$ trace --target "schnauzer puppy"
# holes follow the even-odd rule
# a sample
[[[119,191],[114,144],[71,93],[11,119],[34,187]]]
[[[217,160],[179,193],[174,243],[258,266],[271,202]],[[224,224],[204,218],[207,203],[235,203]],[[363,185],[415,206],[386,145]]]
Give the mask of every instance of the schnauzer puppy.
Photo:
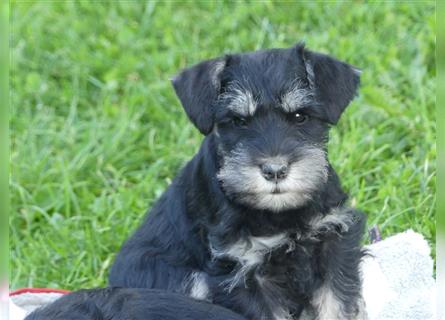
[[[109,281],[112,286],[153,288],[182,293],[232,309],[250,319],[259,320],[298,319],[303,314],[312,315],[318,319],[354,319],[364,317],[359,266],[364,253],[360,245],[365,223],[364,214],[345,206],[347,197],[327,156],[328,129],[337,123],[343,111],[356,94],[359,84],[359,70],[327,55],[312,52],[299,44],[289,49],[274,49],[226,56],[202,62],[181,72],[171,82],[189,118],[205,137],[200,150],[182,170],[155,205],[139,228],[121,249],[112,268]]]
[[[157,290],[128,288],[108,288],[106,289],[98,289],[82,290],[65,295],[51,304],[38,309],[25,318],[25,320],[199,320],[246,320],[246,319],[225,308],[211,304],[207,302],[195,300],[180,294],[166,292]]]

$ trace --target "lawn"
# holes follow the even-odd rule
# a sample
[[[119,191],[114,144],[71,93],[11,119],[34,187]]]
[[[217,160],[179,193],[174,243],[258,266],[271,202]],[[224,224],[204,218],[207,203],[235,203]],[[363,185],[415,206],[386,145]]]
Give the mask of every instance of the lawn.
[[[338,126],[331,131],[330,158],[351,198],[350,202],[367,213],[369,225],[378,224],[384,237],[411,228],[423,234],[434,249],[435,229],[435,7],[434,2],[382,2],[375,4],[361,1],[328,3],[304,2],[298,4],[271,2],[128,2],[42,1],[33,3],[13,1],[11,13],[11,148],[10,279],[11,287],[52,287],[72,289],[105,285],[109,268],[121,244],[137,226],[145,212],[165,189],[177,172],[199,147],[202,136],[188,121],[168,81],[180,68],[224,53],[294,45],[298,40],[305,40],[309,48],[331,54],[363,69],[361,94],[348,108]]]

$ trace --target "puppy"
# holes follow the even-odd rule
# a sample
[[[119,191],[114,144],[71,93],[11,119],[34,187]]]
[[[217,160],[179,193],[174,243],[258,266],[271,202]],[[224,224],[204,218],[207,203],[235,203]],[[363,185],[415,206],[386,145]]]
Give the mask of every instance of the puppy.
[[[64,296],[49,305],[32,312],[25,320],[138,320],[245,320],[245,318],[219,306],[189,298],[180,294],[170,293],[163,291],[144,289],[106,288],[108,289],[99,289],[81,290]]]
[[[227,307],[250,319],[261,320],[299,319],[302,313],[321,319],[352,319],[364,317],[359,270],[359,264],[364,253],[360,245],[366,218],[361,212],[345,206],[347,197],[327,156],[328,129],[337,123],[343,111],[356,94],[359,86],[359,71],[353,67],[326,55],[313,52],[299,44],[293,47],[230,55],[202,62],[181,72],[171,82],[189,118],[205,137],[200,150],[182,170],[149,213],[140,227],[123,246],[112,267],[108,283],[113,286],[161,289],[181,293]]]

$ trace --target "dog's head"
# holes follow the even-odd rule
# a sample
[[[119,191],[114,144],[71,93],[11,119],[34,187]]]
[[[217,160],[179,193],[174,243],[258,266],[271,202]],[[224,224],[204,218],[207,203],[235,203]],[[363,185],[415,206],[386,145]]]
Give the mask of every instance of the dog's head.
[[[328,166],[326,147],[329,127],[337,122],[346,107],[356,94],[359,84],[359,72],[351,66],[328,56],[306,50],[302,44],[288,49],[274,49],[249,53],[231,55],[203,62],[185,70],[173,79],[173,85],[189,118],[204,135],[212,135],[218,145],[219,169],[218,178],[226,195],[241,204],[258,209],[279,211],[303,206],[327,180]]]

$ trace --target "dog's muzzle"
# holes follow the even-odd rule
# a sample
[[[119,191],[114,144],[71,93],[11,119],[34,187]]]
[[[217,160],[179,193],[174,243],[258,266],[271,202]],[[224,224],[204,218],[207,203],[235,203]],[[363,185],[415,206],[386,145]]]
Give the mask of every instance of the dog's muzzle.
[[[313,193],[327,180],[327,163],[325,152],[321,149],[310,146],[300,150],[300,155],[291,161],[289,157],[279,156],[255,159],[241,147],[224,157],[224,163],[218,174],[218,178],[226,194],[237,201],[254,208],[276,211],[300,207],[312,198]]]

